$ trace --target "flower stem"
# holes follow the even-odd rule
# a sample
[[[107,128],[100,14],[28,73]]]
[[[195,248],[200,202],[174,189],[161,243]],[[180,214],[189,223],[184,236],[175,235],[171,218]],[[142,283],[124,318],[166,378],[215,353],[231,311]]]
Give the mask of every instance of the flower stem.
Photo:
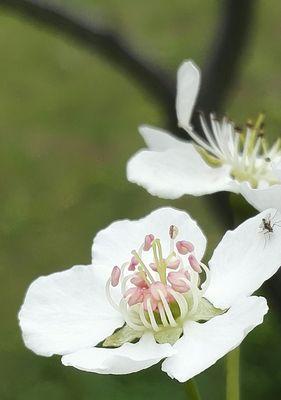
[[[229,353],[228,353],[226,361],[226,400],[239,400],[240,396],[240,385],[239,372],[240,360],[239,362],[240,350],[238,346],[237,348]]]
[[[188,396],[188,400],[201,400],[201,397],[198,390],[197,385],[194,379],[190,379],[185,383],[186,391]]]

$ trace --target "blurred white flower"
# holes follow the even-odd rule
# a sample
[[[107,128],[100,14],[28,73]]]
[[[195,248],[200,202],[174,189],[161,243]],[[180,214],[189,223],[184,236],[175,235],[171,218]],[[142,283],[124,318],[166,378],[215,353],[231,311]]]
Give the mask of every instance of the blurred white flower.
[[[140,150],[129,161],[127,167],[127,179],[144,187],[149,193],[164,198],[175,199],[185,194],[198,195],[208,194],[220,191],[229,191],[242,194],[253,206],[260,210],[268,208],[281,208],[281,177],[280,170],[281,156],[280,139],[269,149],[263,134],[263,115],[259,117],[255,125],[249,123],[243,132],[235,127],[233,123],[226,118],[219,122],[213,114],[210,115],[210,125],[208,125],[203,115],[200,116],[201,123],[205,136],[205,140],[193,131],[190,120],[200,84],[200,72],[197,66],[191,61],[186,61],[179,67],[178,74],[176,108],[179,126],[186,130],[194,142],[188,142],[177,139],[165,131],[147,126],[141,126],[139,130],[149,148]]]
[[[280,264],[281,254],[281,229],[274,230],[265,247],[264,234],[260,232],[260,224],[268,214],[264,212],[245,222],[233,231],[227,232],[214,252],[208,267],[201,262],[206,246],[206,238],[194,220],[185,212],[169,208],[161,208],[142,219],[134,221],[125,220],[116,222],[98,233],[93,242],[93,264],[88,266],[76,266],[68,270],[41,277],[33,282],[29,288],[19,314],[19,319],[25,345],[39,355],[48,356],[55,354],[62,355],[62,363],[82,370],[104,374],[125,374],[135,372],[151,366],[163,359],[162,369],[171,377],[183,382],[208,368],[227,353],[239,345],[244,338],[253,328],[261,323],[268,310],[265,298],[250,295],[276,272]]]

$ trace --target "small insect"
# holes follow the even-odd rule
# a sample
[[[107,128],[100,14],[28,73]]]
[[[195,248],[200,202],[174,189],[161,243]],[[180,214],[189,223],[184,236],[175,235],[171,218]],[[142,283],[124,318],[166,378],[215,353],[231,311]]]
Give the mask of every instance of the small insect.
[[[270,213],[268,214],[263,218],[262,217],[262,221],[259,227],[260,228],[260,232],[262,233],[267,236],[270,239],[271,234],[273,234],[275,225],[276,226],[279,227],[281,227],[280,223],[281,221],[274,221],[275,218],[277,213],[277,209],[276,211],[273,217],[272,217]],[[265,235],[265,240],[266,238],[266,237]]]

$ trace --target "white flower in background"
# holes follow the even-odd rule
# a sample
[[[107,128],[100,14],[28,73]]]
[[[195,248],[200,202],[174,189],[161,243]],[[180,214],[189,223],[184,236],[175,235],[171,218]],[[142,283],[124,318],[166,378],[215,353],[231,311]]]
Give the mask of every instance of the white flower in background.
[[[29,288],[19,315],[25,345],[39,355],[48,356],[55,354],[62,355],[62,363],[82,370],[104,374],[125,374],[135,372],[151,366],[163,359],[162,369],[171,377],[184,382],[208,368],[227,353],[239,345],[247,334],[256,326],[261,324],[268,309],[265,298],[250,295],[278,270],[281,258],[281,230],[275,228],[265,245],[265,236],[260,229],[260,224],[269,214],[264,212],[245,222],[233,231],[227,232],[214,252],[208,267],[201,262],[206,246],[206,238],[196,223],[187,213],[170,208],[160,208],[141,220],[133,221],[126,220],[115,222],[97,234],[93,244],[93,266],[76,266],[68,270],[41,277],[33,282]]]
[[[273,146],[269,148],[264,137],[263,128],[263,115],[259,117],[256,124],[250,124],[242,131],[237,128],[226,118],[219,122],[213,114],[210,115],[210,125],[208,125],[203,115],[200,116],[201,124],[206,138],[201,137],[193,131],[190,120],[200,84],[200,71],[192,61],[186,61],[179,67],[178,74],[176,108],[179,126],[186,130],[194,142],[188,142],[177,139],[165,131],[147,126],[140,126],[140,132],[148,148],[140,150],[129,161],[127,167],[127,179],[144,187],[151,194],[164,198],[175,199],[185,194],[198,195],[208,194],[220,191],[229,191],[242,194],[255,207],[260,210],[268,208],[281,208],[281,141],[277,140]]]

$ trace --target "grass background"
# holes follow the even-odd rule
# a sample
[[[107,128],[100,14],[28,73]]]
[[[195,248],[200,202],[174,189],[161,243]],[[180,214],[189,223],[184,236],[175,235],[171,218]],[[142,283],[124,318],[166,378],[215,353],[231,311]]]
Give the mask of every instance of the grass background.
[[[107,60],[102,60],[75,43],[0,9],[0,197],[1,201],[0,300],[1,325],[0,336],[0,400],[55,400],[130,399],[142,399],[148,396],[155,399],[185,398],[184,386],[171,380],[159,370],[159,366],[128,376],[102,376],[84,373],[62,366],[58,357],[48,358],[37,357],[23,346],[17,322],[17,313],[28,285],[35,278],[76,264],[89,263],[92,238],[98,230],[119,218],[137,218],[162,205],[171,205],[188,210],[199,222],[209,239],[209,256],[222,235],[219,224],[208,205],[208,198],[185,197],[176,201],[166,201],[150,196],[142,189],[125,181],[125,161],[143,144],[137,132],[137,126],[144,122],[162,126],[165,119],[158,108],[137,84],[113,68]],[[219,3],[213,0],[206,2],[176,0],[172,2],[156,0],[146,2],[107,0],[62,0],[58,1],[100,15],[137,45],[139,49],[174,71],[184,58],[192,58],[202,66],[215,26]],[[226,107],[229,115],[239,123],[263,110],[267,112],[267,131],[272,139],[279,135],[281,123],[281,82],[280,25],[281,3],[271,0],[256,2],[256,20],[250,44],[242,62],[239,80],[230,96]],[[265,324],[257,328],[244,342],[242,348],[242,389],[245,399],[278,398],[280,391],[280,324],[273,306]],[[224,398],[224,364],[220,362],[197,378],[205,399],[218,400]],[[242,201],[234,197],[235,207],[243,207]]]

